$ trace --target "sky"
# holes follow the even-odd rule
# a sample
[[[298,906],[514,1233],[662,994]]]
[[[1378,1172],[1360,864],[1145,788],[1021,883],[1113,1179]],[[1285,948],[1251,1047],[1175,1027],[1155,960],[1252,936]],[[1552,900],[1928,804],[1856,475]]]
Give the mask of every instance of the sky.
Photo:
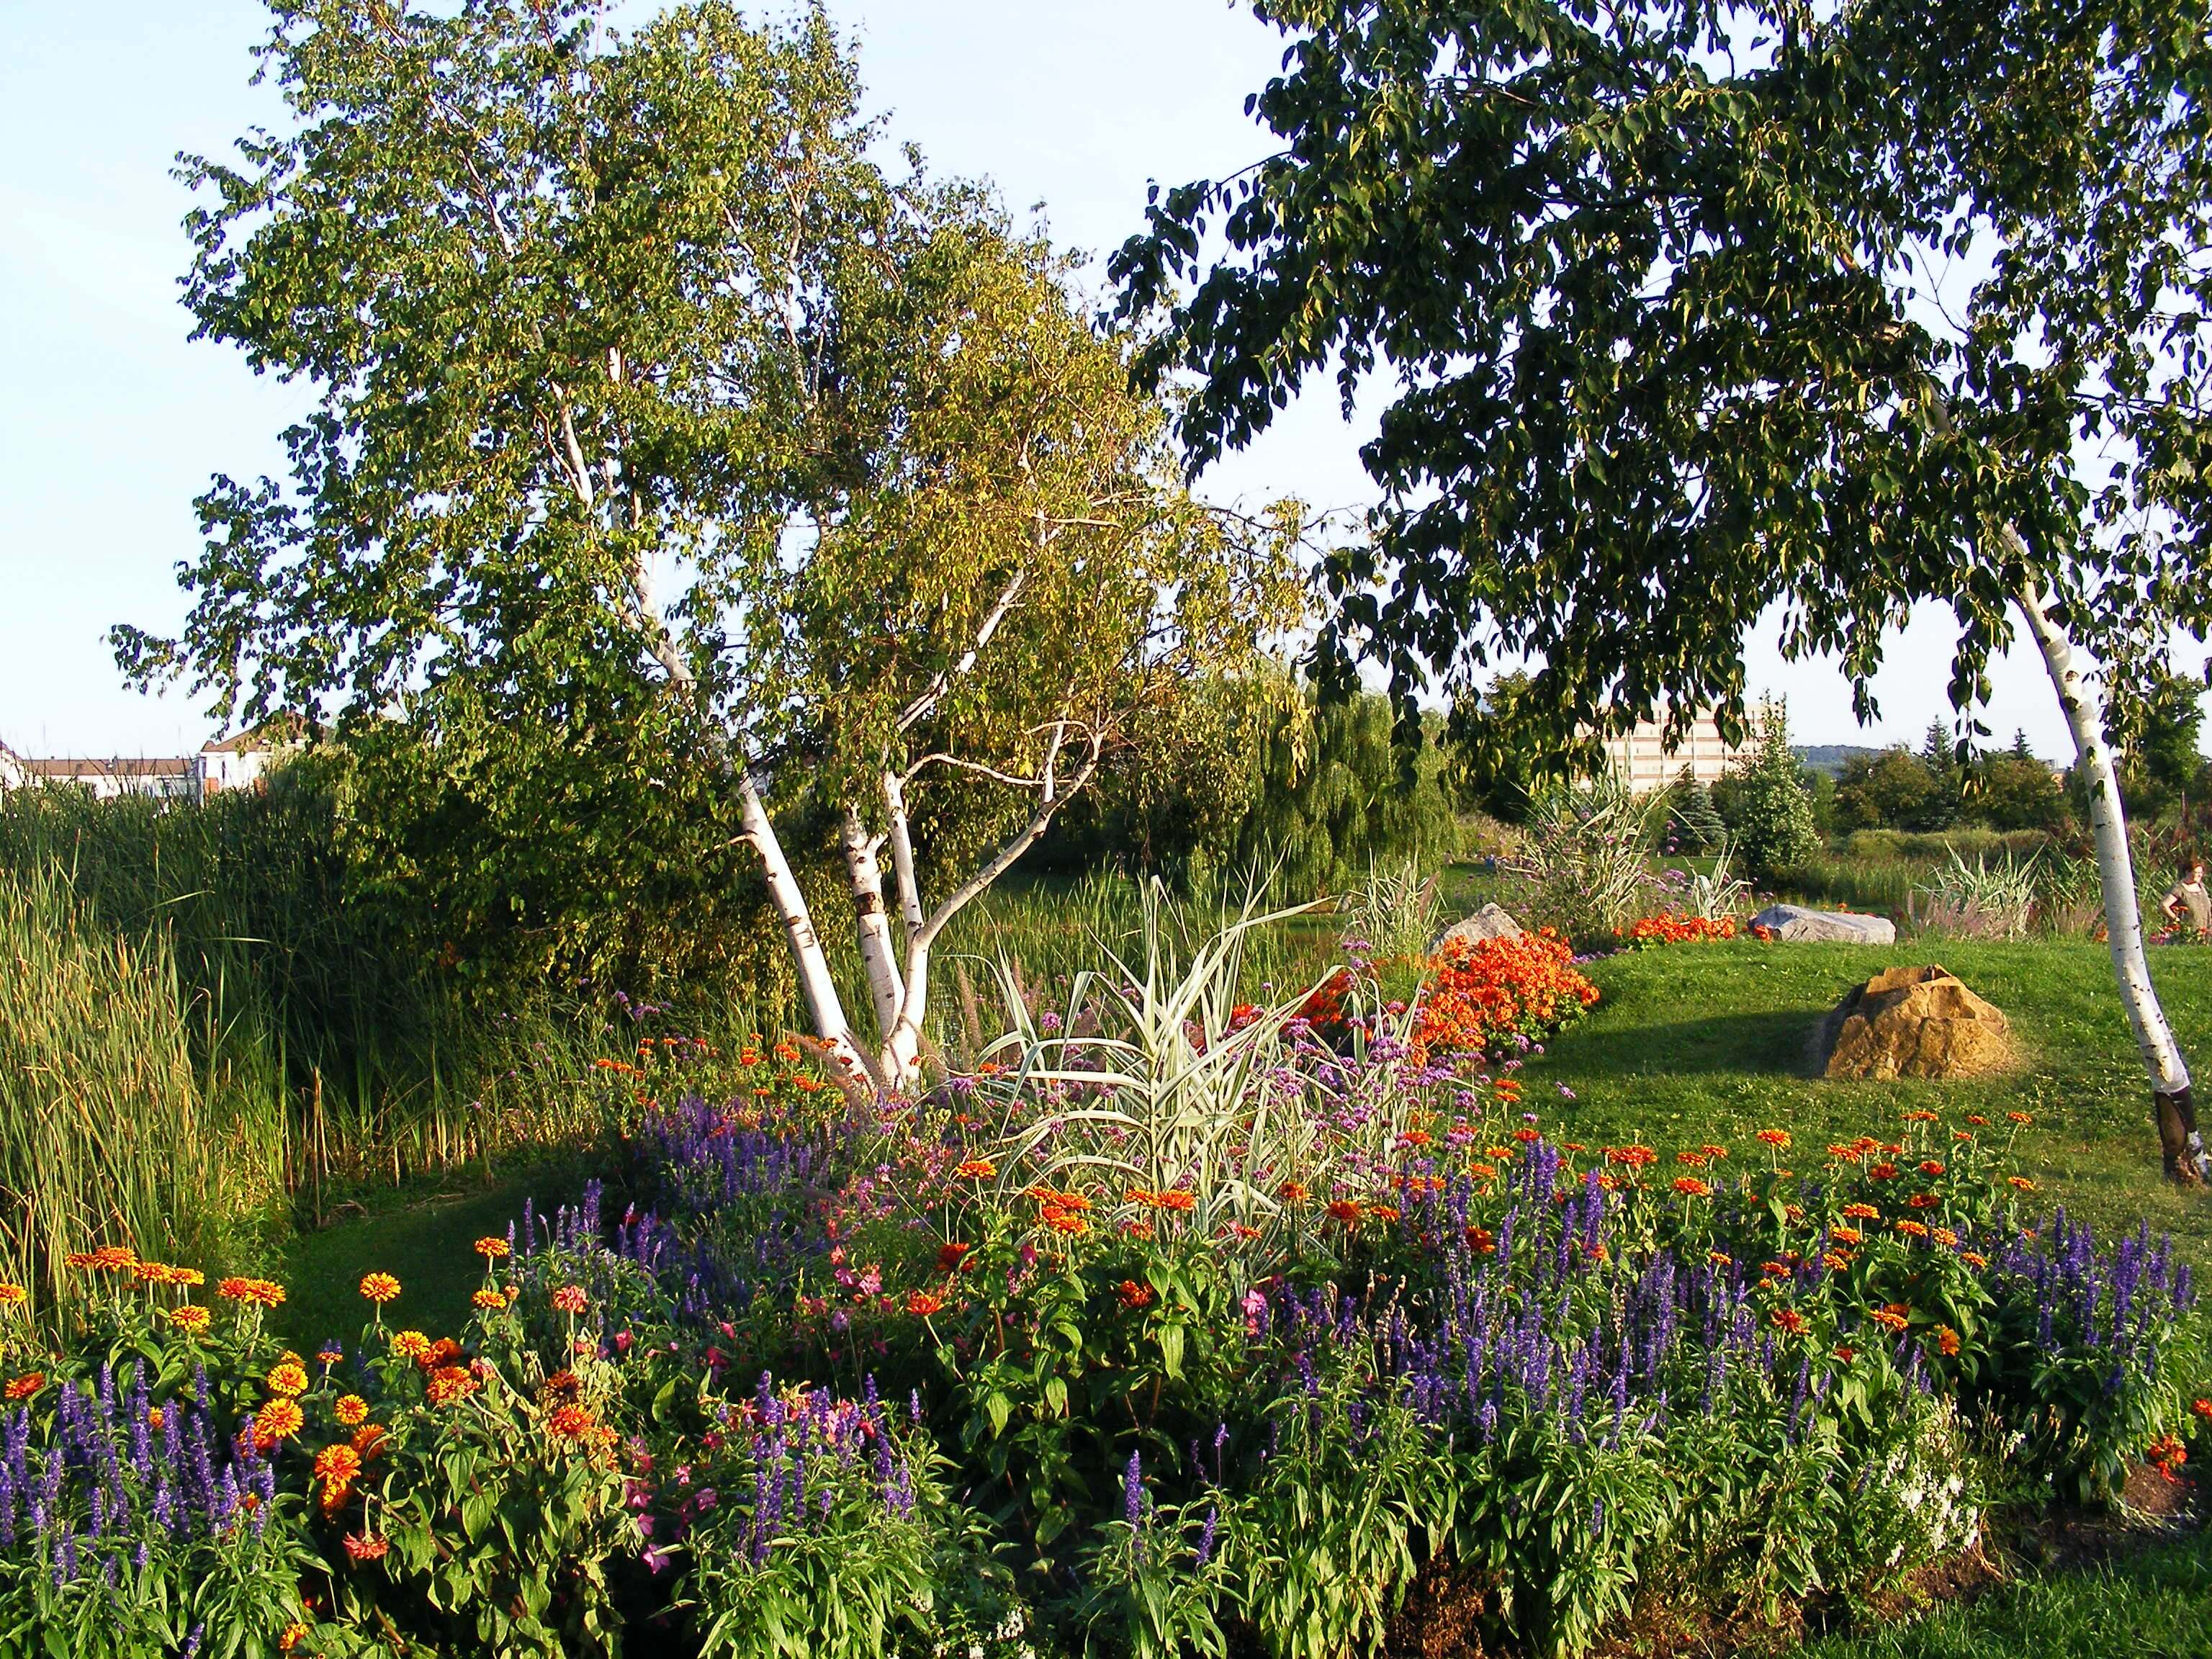
[[[277,434],[310,406],[307,390],[256,378],[230,347],[192,342],[176,283],[190,252],[179,224],[190,198],[169,174],[178,150],[217,154],[254,124],[281,125],[285,112],[270,88],[248,85],[264,14],[246,0],[103,0],[97,5],[0,0],[0,150],[17,163],[0,173],[0,740],[27,754],[176,754],[217,733],[202,703],[180,689],[148,696],[124,685],[103,636],[118,621],[172,633],[186,608],[173,571],[198,550],[192,501],[216,471],[247,479],[281,468]],[[833,15],[855,34],[872,107],[889,112],[893,140],[919,143],[936,171],[991,178],[1018,214],[1039,204],[1057,241],[1102,258],[1140,224],[1146,185],[1231,172],[1267,152],[1266,137],[1243,116],[1243,100],[1279,67],[1279,39],[1224,0],[831,0]],[[1883,720],[1869,730],[1854,725],[1847,686],[1832,662],[1783,663],[1763,627],[1746,644],[1753,691],[1785,696],[1798,743],[1913,742],[1947,707],[1949,620],[1941,611],[1919,616],[1893,641],[1876,688]],[[1346,424],[1326,386],[1300,400],[1254,447],[1213,469],[1201,486],[1215,497],[1259,502],[1292,494],[1317,507],[1356,507],[1371,496],[1356,456],[1380,399]],[[2038,751],[2056,759],[2069,749],[2053,695],[2033,653],[2020,648],[1994,668],[1995,697],[1982,717],[2001,742],[2021,726]]]

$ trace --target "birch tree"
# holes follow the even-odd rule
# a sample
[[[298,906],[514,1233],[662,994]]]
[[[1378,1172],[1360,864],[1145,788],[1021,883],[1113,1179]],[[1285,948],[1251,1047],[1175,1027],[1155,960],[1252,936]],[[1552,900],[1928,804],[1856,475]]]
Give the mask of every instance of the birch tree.
[[[1706,0],[1597,7],[1580,0],[1255,0],[1255,12],[1286,38],[1285,69],[1249,106],[1279,147],[1238,175],[1155,193],[1148,228],[1117,257],[1131,313],[1170,305],[1176,328],[1157,357],[1206,376],[1182,426],[1195,464],[1259,433],[1304,380],[1334,371],[1346,394],[1374,373],[1395,390],[1364,460],[1383,495],[1371,538],[1334,561],[1322,662],[1339,675],[1360,654],[1385,664],[1401,697],[1428,684],[1464,691],[1501,652],[1540,659],[1527,707],[1553,736],[1711,702],[1741,726],[1746,633],[1778,605],[1784,653],[1838,653],[1865,718],[1884,636],[1917,601],[1948,605],[1960,624],[1950,691],[1971,738],[1990,657],[2023,630],[2043,655],[2088,778],[2114,969],[2148,1076],[2168,1175],[2197,1185],[2207,1170],[2185,1065],[2150,982],[2103,703],[2155,677],[2176,631],[2205,636],[2212,486],[2204,399],[2212,359],[2212,21],[2201,0]]]
[[[199,504],[209,541],[179,577],[195,602],[181,640],[116,631],[126,671],[190,675],[226,716],[285,708],[360,735],[398,719],[434,734],[447,705],[529,744],[538,722],[630,717],[662,748],[644,787],[708,788],[759,861],[814,1030],[854,1071],[886,1087],[910,1082],[922,1058],[933,951],[953,917],[1017,861],[1139,719],[1156,719],[1202,676],[1240,675],[1296,613],[1292,512],[1253,523],[1203,507],[1167,465],[1162,405],[1129,392],[1128,340],[1093,327],[1050,249],[1015,234],[984,191],[879,167],[853,61],[817,8],[787,26],[757,25],[718,0],[675,8],[630,36],[608,28],[597,0],[477,0],[433,10],[379,0],[276,0],[261,67],[284,91],[294,126],[242,140],[235,161],[184,157],[196,254],[185,287],[199,333],[315,392],[313,411],[287,434],[289,478],[216,482]],[[846,1009],[780,820],[801,804],[836,820],[871,1006],[866,1029]],[[955,801],[982,851],[932,878],[917,800]]]

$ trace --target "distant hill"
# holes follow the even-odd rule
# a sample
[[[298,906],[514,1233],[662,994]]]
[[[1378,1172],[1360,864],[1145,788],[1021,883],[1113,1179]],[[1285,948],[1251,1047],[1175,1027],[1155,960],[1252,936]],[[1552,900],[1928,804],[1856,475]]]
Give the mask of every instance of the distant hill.
[[[1884,752],[1883,747],[1852,744],[1796,745],[1792,751],[1807,769],[1834,775],[1839,774],[1845,762],[1854,757],[1874,757]]]

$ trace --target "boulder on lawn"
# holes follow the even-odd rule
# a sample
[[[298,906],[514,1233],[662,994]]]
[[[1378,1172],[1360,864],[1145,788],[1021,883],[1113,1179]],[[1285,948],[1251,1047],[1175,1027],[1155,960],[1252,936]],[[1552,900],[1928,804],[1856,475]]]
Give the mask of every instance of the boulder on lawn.
[[[1524,931],[1516,920],[1495,902],[1484,904],[1478,911],[1448,927],[1431,945],[1431,955],[1441,954],[1452,942],[1463,940],[1469,944],[1500,938],[1517,937]]]
[[[2013,1060],[2006,1017],[1939,964],[1889,969],[1852,990],[1829,1016],[1821,1031],[1820,1053],[1828,1078],[1886,1079],[1897,1077],[1946,1079],[1979,1076],[2006,1068]]]
[[[1793,904],[1771,904],[1752,919],[1752,927],[1766,929],[1777,939],[1793,942],[1837,942],[1885,945],[1896,943],[1895,925],[1887,918],[1857,913],[1816,910]]]

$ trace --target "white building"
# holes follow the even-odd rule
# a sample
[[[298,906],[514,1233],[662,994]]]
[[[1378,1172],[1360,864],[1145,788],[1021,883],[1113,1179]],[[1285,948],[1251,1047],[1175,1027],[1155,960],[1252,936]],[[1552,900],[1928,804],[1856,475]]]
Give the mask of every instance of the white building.
[[[1749,745],[1729,744],[1722,736],[1710,711],[1700,713],[1680,738],[1670,747],[1663,739],[1663,721],[1642,721],[1630,732],[1605,740],[1604,750],[1608,765],[1637,793],[1654,792],[1674,783],[1686,769],[1700,784],[1711,786],[1750,754]]]
[[[136,794],[167,799],[201,799],[226,790],[257,786],[285,747],[255,731],[207,744],[195,755],[185,757],[25,757],[0,744],[0,792],[45,784],[72,785],[88,789],[100,799]]]

